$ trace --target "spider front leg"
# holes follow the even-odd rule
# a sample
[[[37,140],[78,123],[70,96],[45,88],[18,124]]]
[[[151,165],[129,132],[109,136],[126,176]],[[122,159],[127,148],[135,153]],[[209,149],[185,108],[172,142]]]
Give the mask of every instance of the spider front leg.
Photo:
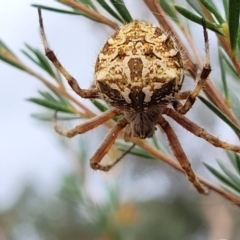
[[[81,134],[86,132],[99,126],[109,120],[119,115],[120,113],[120,111],[114,108],[92,118],[87,121],[86,122],[79,125],[72,129],[68,130],[65,129],[60,126],[56,121],[56,115],[54,118],[54,128],[56,132],[63,136],[65,136],[69,138],[71,138],[77,135],[77,134]]]
[[[90,165],[93,169],[98,170],[107,171],[111,169],[121,158],[111,164],[103,166],[100,163],[103,158],[108,152],[115,141],[119,133],[128,123],[128,121],[124,118],[117,122],[115,126],[112,127],[104,139],[100,146],[97,150],[93,156],[90,160]]]
[[[214,146],[227,150],[228,150],[240,153],[240,146],[235,145],[222,141],[216,137],[210,134],[204,129],[199,126],[193,122],[191,121],[183,115],[180,114],[172,109],[168,108],[167,108],[163,110],[163,114],[165,114],[172,118],[173,119],[179,124],[187,130],[192,133],[196,136],[204,139]]]
[[[42,16],[40,7],[38,7],[39,22],[40,26],[40,30],[43,42],[45,53],[45,54],[48,58],[54,65],[58,70],[66,79],[71,88],[80,96],[83,98],[94,98],[98,97],[98,92],[96,88],[88,89],[81,89],[77,82],[75,78],[70,75],[68,71],[64,68],[57,58],[54,52],[51,50],[47,41],[46,35],[44,29]]]
[[[199,193],[203,194],[207,194],[208,192],[201,184],[197,178],[191,167],[191,165],[186,156],[176,135],[174,131],[168,122],[161,116],[160,121],[159,119],[159,124],[164,132],[165,132],[172,150],[176,158],[179,162],[182,168],[185,172],[188,177],[189,181],[192,183]]]
[[[203,32],[204,36],[205,48],[205,60],[201,73],[197,82],[197,84],[193,90],[189,95],[184,105],[181,105],[179,104],[176,109],[179,113],[184,114],[190,110],[196,99],[204,85],[211,71],[210,61],[209,46],[209,42],[208,35],[206,27],[206,23],[204,19],[202,19]]]

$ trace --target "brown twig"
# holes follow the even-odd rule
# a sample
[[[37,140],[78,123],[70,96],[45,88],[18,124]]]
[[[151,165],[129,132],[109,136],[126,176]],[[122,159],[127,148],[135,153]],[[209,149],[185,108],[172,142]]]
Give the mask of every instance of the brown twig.
[[[65,3],[67,5],[79,10],[85,13],[97,21],[107,25],[116,30],[119,26],[118,24],[112,21],[104,16],[100,14],[95,11],[92,10],[85,5],[80,3],[78,3],[73,0],[65,0],[61,2]]]

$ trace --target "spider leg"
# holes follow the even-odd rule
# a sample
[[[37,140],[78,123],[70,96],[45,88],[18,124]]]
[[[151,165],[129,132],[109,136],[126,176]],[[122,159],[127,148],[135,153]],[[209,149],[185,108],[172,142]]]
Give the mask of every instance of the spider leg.
[[[111,164],[103,166],[100,163],[103,158],[108,152],[115,141],[119,133],[128,123],[126,119],[124,118],[123,118],[112,127],[104,139],[100,146],[97,150],[93,156],[90,160],[90,165],[92,169],[98,170],[107,171],[111,169],[121,158]]]
[[[185,91],[177,93],[176,98],[179,100],[183,100],[188,99],[186,98],[190,95],[191,91],[187,90],[189,91]]]
[[[100,115],[98,115],[79,125],[72,129],[68,130],[67,130],[63,128],[58,124],[56,120],[56,115],[54,118],[54,128],[56,132],[63,136],[65,136],[69,138],[71,138],[77,135],[77,134],[81,134],[86,132],[97,127],[107,121],[115,117],[121,113],[119,111],[115,109],[112,109],[105,112]]]
[[[123,152],[121,156],[116,159],[113,163],[103,166],[102,165],[100,170],[104,171],[108,171],[117,164],[120,160],[124,158],[125,156],[126,155],[134,148],[136,144],[132,144],[125,152]]]
[[[197,136],[204,139],[214,146],[228,150],[240,153],[240,146],[230,144],[226,142],[222,141],[216,137],[210,134],[204,129],[199,126],[193,122],[191,121],[183,115],[180,114],[172,109],[168,108],[167,108],[163,110],[163,114],[165,114],[172,118],[173,119],[179,124],[187,130]]]
[[[209,42],[208,35],[206,27],[206,23],[204,19],[202,19],[203,30],[205,45],[205,52],[206,52],[205,56],[205,60],[201,73],[197,82],[197,84],[193,90],[189,95],[186,101],[183,106],[178,106],[176,109],[179,113],[184,114],[190,110],[196,99],[204,85],[211,71],[210,61],[209,46]]]
[[[197,178],[191,167],[191,165],[187,158],[186,154],[185,154],[177,137],[174,131],[168,122],[161,116],[161,117],[159,120],[159,124],[164,132],[165,132],[170,144],[172,150],[176,158],[179,162],[182,168],[185,172],[188,177],[189,180],[197,190],[198,192],[202,194],[206,194],[208,193],[207,191],[201,184]]]
[[[40,30],[43,42],[45,53],[45,54],[48,58],[54,65],[58,70],[66,79],[71,88],[79,95],[83,98],[94,98],[98,97],[98,92],[96,88],[87,90],[85,89],[81,89],[77,82],[75,78],[70,75],[68,71],[64,68],[57,58],[55,54],[50,48],[47,41],[46,35],[44,29],[43,21],[41,12],[41,8],[39,6],[38,11],[39,18]]]

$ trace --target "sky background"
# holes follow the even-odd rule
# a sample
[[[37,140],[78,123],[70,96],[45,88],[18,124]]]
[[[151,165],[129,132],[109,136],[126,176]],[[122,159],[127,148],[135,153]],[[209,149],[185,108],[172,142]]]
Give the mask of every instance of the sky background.
[[[68,160],[68,152],[62,147],[52,128],[38,121],[29,115],[39,112],[41,108],[24,100],[27,98],[37,96],[37,90],[44,89],[43,85],[35,79],[27,74],[16,69],[0,61],[0,101],[0,204],[0,208],[6,208],[12,203],[19,194],[23,185],[29,181],[35,184],[37,189],[41,191],[51,191],[58,186],[59,180],[62,174],[73,170],[73,166]],[[87,19],[76,16],[69,16],[67,22],[64,15],[46,11],[43,11],[43,18],[48,41],[62,63],[70,73],[77,78],[83,88],[87,88],[90,84],[92,80],[94,63],[98,52],[110,34],[111,36],[112,30],[107,27],[99,28],[97,24]],[[46,76],[28,60],[24,56],[20,51],[24,48],[24,44],[27,43],[36,48],[43,49],[39,31],[37,10],[29,5],[32,3],[38,3],[49,6],[64,7],[52,1],[44,0],[40,1],[20,0],[0,0],[0,39],[22,60],[38,72]],[[133,7],[133,1],[126,1],[130,7],[133,17],[156,22],[143,5],[139,4],[139,8]],[[213,131],[219,136],[228,141],[237,141],[233,138],[233,134],[220,122],[213,127]],[[201,28],[196,27],[194,36],[199,44],[201,49],[203,49],[203,41],[202,37],[198,37],[198,32],[202,33]],[[211,39],[211,53],[213,56],[216,49],[214,42],[214,38],[210,33]],[[201,143],[196,138],[192,138],[200,147]],[[213,125],[213,119],[209,113],[209,120]],[[211,148],[211,153],[216,154],[217,150]]]

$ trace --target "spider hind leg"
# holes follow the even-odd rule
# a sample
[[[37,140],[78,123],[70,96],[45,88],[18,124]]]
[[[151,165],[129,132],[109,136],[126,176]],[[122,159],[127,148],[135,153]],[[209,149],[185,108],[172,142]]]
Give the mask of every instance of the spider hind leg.
[[[90,167],[96,170],[109,171],[121,158],[121,157],[111,164],[103,166],[100,163],[103,158],[109,151],[111,147],[117,138],[120,132],[128,123],[126,119],[124,118],[123,118],[112,127],[106,136],[97,150],[93,156],[90,160]]]
[[[174,154],[176,158],[179,162],[186,175],[187,175],[189,180],[197,190],[199,193],[204,194],[208,194],[208,192],[206,188],[201,184],[193,171],[191,167],[191,165],[187,158],[186,154],[185,154],[177,137],[174,131],[168,122],[167,122],[162,116],[159,121],[159,125],[160,125],[162,129],[165,133],[169,141],[169,143]]]

